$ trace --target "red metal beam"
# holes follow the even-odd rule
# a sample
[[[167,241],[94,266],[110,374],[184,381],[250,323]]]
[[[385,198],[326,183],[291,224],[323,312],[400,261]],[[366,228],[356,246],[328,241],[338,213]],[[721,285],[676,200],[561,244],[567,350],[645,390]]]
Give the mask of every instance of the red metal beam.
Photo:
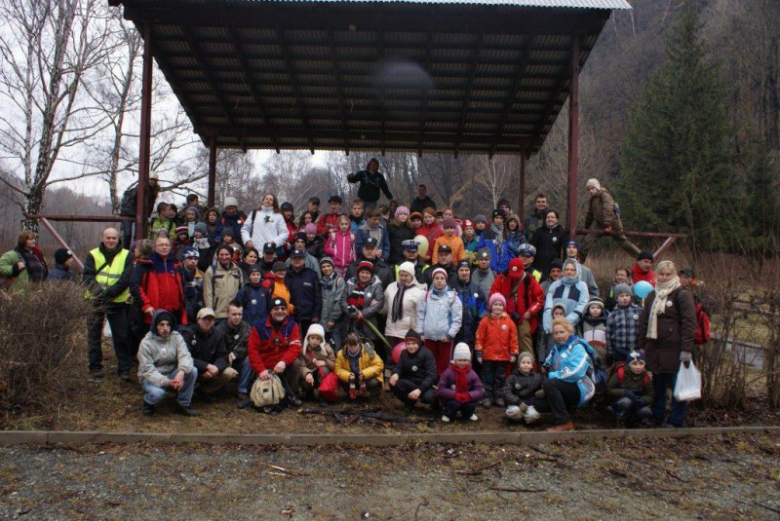
[[[569,235],[573,239],[576,235],[577,211],[578,169],[579,111],[579,102],[578,98],[579,92],[580,50],[580,34],[575,32],[572,36],[571,77],[569,105],[568,162],[568,215],[567,215]]]
[[[526,152],[527,151],[523,150],[520,155],[520,180],[518,206],[517,214],[521,220],[521,223],[524,216],[524,205],[526,181]]]
[[[36,219],[46,219],[50,221],[81,222],[117,222],[133,220],[136,218],[130,216],[110,215],[105,216],[95,215],[58,214],[26,214],[29,218]]]
[[[210,209],[215,206],[215,194],[216,174],[217,152],[216,139],[213,135],[211,138],[211,143],[209,148],[208,185],[207,205]]]
[[[676,240],[676,237],[669,237],[654,253],[654,259],[658,259],[659,256],[663,254],[666,250],[672,246]]]
[[[62,247],[70,251],[73,256],[74,261],[78,267],[79,271],[83,271],[84,267],[82,262],[75,253],[66,242],[58,233],[48,220],[44,217],[38,216],[39,220],[54,238],[57,243]]]
[[[624,231],[624,234],[629,237],[648,238],[664,238],[664,239],[672,237],[676,239],[684,239],[689,237],[689,234],[675,233],[651,232],[628,231]],[[577,235],[594,235],[601,236],[605,235],[605,232],[601,230],[585,229],[576,230]]]
[[[142,31],[144,46],[142,69],[142,96],[140,130],[139,165],[139,173],[136,212],[136,239],[142,239],[145,235],[145,227],[148,215],[151,209],[146,208],[146,193],[150,171],[151,157],[151,132],[153,73],[153,66],[151,32],[151,25],[147,22]]]

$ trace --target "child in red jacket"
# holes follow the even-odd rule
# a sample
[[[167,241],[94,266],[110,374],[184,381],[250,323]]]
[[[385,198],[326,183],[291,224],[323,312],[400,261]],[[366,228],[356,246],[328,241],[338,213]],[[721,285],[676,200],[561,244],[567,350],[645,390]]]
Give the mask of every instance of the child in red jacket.
[[[504,386],[508,365],[516,363],[519,348],[517,328],[512,320],[505,311],[506,299],[499,293],[493,293],[489,299],[489,313],[480,322],[476,335],[476,358],[482,365],[482,373],[481,377],[485,390],[485,396],[482,402],[483,407],[489,408],[492,402],[501,407],[505,407],[505,402],[501,394]]]

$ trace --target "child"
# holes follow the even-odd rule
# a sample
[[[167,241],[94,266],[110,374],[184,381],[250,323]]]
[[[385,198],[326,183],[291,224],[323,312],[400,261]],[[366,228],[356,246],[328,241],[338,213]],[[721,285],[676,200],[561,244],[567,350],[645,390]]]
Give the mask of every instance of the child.
[[[361,252],[363,243],[371,236],[376,239],[381,251],[381,258],[387,262],[390,254],[390,245],[389,236],[385,227],[380,222],[381,214],[380,210],[376,208],[372,208],[366,212],[366,223],[357,230],[356,235],[356,250]]]
[[[614,400],[612,406],[616,419],[621,426],[627,426],[629,422],[642,422],[649,421],[652,417],[651,405],[654,399],[654,393],[651,376],[646,370],[644,357],[636,351],[630,353],[630,362],[618,364],[607,382],[607,393],[610,399]]]
[[[334,371],[336,358],[333,349],[325,340],[325,331],[322,325],[314,323],[310,326],[307,332],[299,359],[301,366],[301,378],[302,382],[300,384],[301,392],[304,396],[313,397],[315,391],[319,386],[325,376]]]
[[[433,245],[435,241],[443,232],[440,225],[436,224],[436,210],[432,208],[427,208],[423,210],[423,223],[421,227],[417,229],[416,233],[425,237],[428,241],[429,245]],[[430,257],[426,257],[426,261],[431,259]],[[429,253],[431,253],[431,248],[429,248]]]
[[[476,358],[482,365],[482,380],[485,390],[485,396],[482,402],[483,407],[490,408],[491,402],[501,407],[506,406],[502,395],[508,363],[515,364],[519,351],[517,326],[505,311],[506,303],[504,296],[499,293],[493,293],[489,299],[489,314],[480,321],[476,336]]]
[[[537,335],[537,360],[539,364],[543,363],[546,359],[555,343],[552,333],[545,333],[544,328],[538,328]],[[553,307],[552,314],[553,321],[557,318],[566,318],[565,308],[562,304],[558,304]]]
[[[464,343],[459,343],[455,348],[453,355],[453,364],[441,375],[435,395],[444,410],[442,421],[448,424],[460,412],[463,418],[472,421],[477,421],[478,417],[475,413],[477,404],[484,396],[485,392],[481,381],[471,367],[471,353],[468,346]]]
[[[164,230],[173,242],[176,238],[176,227],[172,217],[175,217],[175,212],[171,208],[171,204],[164,202],[160,202],[157,206],[157,215],[149,228],[149,238],[153,240],[156,239],[159,233]]]
[[[222,236],[222,244],[229,246],[232,250],[232,261],[237,264],[240,263],[243,249],[236,239],[237,235],[233,227],[228,226],[223,228],[221,238]]]
[[[348,323],[344,325],[351,331],[357,331],[363,336],[375,341],[376,336],[367,324],[377,325],[378,315],[384,306],[384,294],[380,279],[373,274],[374,266],[370,261],[361,261],[358,266],[357,275],[347,280],[339,302],[342,313],[347,317]]]
[[[619,267],[615,270],[614,283],[609,290],[605,303],[605,307],[608,311],[612,311],[617,305],[617,295],[615,292],[617,284],[630,284],[629,279],[629,269],[625,267]]]
[[[339,277],[344,278],[348,268],[351,263],[356,260],[356,237],[354,233],[350,231],[351,222],[349,217],[340,214],[338,222],[338,229],[330,232],[324,248],[324,252],[333,259],[334,268]]]
[[[214,207],[207,210],[204,222],[205,222],[208,228],[208,236],[218,242],[222,242],[222,233],[224,226],[219,220],[220,215],[217,208]],[[227,225],[234,230],[236,230],[235,226],[231,225]],[[237,239],[240,239],[240,235]]]
[[[206,223],[198,223],[195,227],[193,236],[192,237],[192,245],[198,250],[199,254],[198,269],[205,272],[213,262],[218,243],[208,237],[208,231]]]
[[[176,228],[176,239],[173,244],[174,244],[173,249],[175,258],[179,261],[182,259],[182,253],[185,248],[192,246],[192,242],[189,237],[188,228],[185,226],[180,226]]]
[[[365,224],[364,215],[364,204],[362,200],[356,198],[353,201],[351,207],[351,212],[349,217],[350,225],[350,230],[353,234],[357,234],[357,231]]]
[[[252,326],[265,322],[268,317],[270,309],[270,302],[272,298],[271,291],[268,287],[263,285],[263,273],[261,268],[257,263],[249,267],[249,275],[247,281],[238,293],[236,300],[241,303],[244,311],[244,320]]]
[[[477,214],[473,219],[475,230],[475,234],[478,240],[481,239],[487,227],[487,219],[485,215],[481,214]]]
[[[320,260],[323,256],[324,250],[324,239],[316,233],[317,227],[315,223],[309,223],[303,228],[307,238],[306,245],[306,249],[308,253],[316,259]]]
[[[511,421],[519,421],[525,417],[531,401],[537,391],[541,390],[543,381],[542,375],[534,370],[534,362],[532,354],[524,351],[520,356],[518,365],[513,372],[507,379],[502,392],[505,401],[507,406],[505,413],[506,418]]]
[[[326,340],[331,341],[336,349],[340,349],[342,345],[342,323],[343,313],[339,303],[345,287],[345,280],[335,272],[333,260],[329,257],[323,257],[320,262],[322,277],[320,280],[322,304],[321,321],[325,329],[325,336]]]
[[[285,277],[287,272],[287,268],[284,262],[280,261],[276,261],[273,265],[272,270],[266,273],[263,285],[271,291],[271,296],[272,300],[278,298],[284,299],[287,304],[288,315],[293,316],[295,307],[290,303],[290,293],[285,283]]]
[[[194,233],[195,225],[199,222],[200,216],[200,212],[195,206],[191,206],[186,209],[185,214],[185,220],[183,224],[188,227],[188,231],[191,237]]]
[[[436,363],[432,353],[422,345],[422,340],[419,334],[411,328],[404,337],[406,349],[401,352],[398,362],[393,369],[393,373],[389,381],[390,388],[395,396],[404,403],[405,412],[411,412],[418,401],[431,406],[434,400],[434,385],[437,380]]]
[[[586,307],[586,311],[579,325],[582,338],[588,342],[594,349],[602,364],[606,362],[606,330],[607,316],[605,312],[603,301],[597,297],[592,297],[589,301]]]
[[[479,237],[475,233],[474,223],[470,220],[466,219],[463,223],[463,232],[461,239],[464,245],[465,254],[470,263],[476,264],[476,259],[477,245],[479,241]]]
[[[224,202],[224,211],[222,212],[220,220],[222,227],[231,226],[236,230],[240,231],[247,217],[243,211],[239,211],[237,200],[233,197],[225,197]],[[243,242],[239,234],[238,240],[243,246]]]
[[[346,336],[345,347],[338,352],[335,365],[335,370],[343,391],[351,402],[360,397],[378,398],[381,393],[384,379],[384,365],[381,358],[375,353],[372,346],[368,343],[362,344],[356,333],[351,333]]]
[[[466,257],[465,252],[465,248],[462,239],[456,235],[457,223],[454,218],[445,218],[442,224],[444,234],[440,236],[435,240],[432,260],[434,264],[438,264],[438,250],[441,245],[448,245],[452,250],[452,263],[457,264]]]
[[[633,302],[633,292],[630,286],[626,284],[619,284],[614,288],[617,295],[617,305],[607,318],[606,329],[606,361],[608,366],[615,362],[625,362],[631,352],[636,350],[640,318],[643,309]]]

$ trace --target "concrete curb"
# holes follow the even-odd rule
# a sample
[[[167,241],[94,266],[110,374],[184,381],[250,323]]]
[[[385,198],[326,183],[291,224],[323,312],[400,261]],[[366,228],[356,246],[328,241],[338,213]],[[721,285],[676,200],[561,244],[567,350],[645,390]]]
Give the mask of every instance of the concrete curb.
[[[159,444],[260,445],[304,446],[325,445],[352,445],[375,446],[403,445],[413,443],[454,444],[472,443],[489,444],[513,444],[522,445],[543,444],[567,440],[609,439],[614,438],[657,438],[691,436],[709,436],[727,434],[780,434],[780,426],[750,427],[685,428],[679,429],[622,429],[573,431],[561,433],[535,432],[474,432],[417,434],[413,433],[393,434],[326,435],[312,434],[258,434],[180,433],[158,433],[77,431],[0,431],[0,445],[79,445],[109,443],[116,444],[154,443]]]

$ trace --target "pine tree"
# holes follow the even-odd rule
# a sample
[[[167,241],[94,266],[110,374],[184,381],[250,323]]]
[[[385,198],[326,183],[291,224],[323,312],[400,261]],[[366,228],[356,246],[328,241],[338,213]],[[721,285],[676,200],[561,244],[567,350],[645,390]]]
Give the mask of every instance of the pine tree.
[[[736,175],[728,150],[728,130],[725,105],[725,93],[717,75],[717,67],[705,60],[705,45],[700,36],[699,12],[695,1],[688,0],[683,4],[681,12],[666,36],[666,58],[664,63],[648,80],[625,134],[619,186],[624,215],[629,226],[657,231],[691,233],[695,248],[720,248],[729,246],[742,230],[736,198]]]

